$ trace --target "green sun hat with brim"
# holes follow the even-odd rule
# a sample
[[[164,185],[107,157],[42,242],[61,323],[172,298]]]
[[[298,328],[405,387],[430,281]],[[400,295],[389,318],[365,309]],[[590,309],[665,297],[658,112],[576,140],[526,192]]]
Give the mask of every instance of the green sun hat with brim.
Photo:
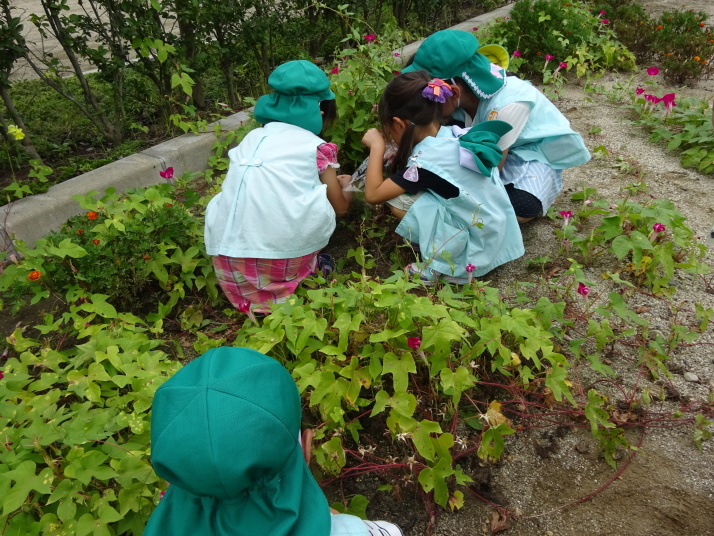
[[[479,46],[478,39],[471,33],[458,30],[442,30],[431,35],[421,44],[415,55],[413,63],[409,66],[402,69],[402,73],[418,70],[426,70],[430,76],[446,80],[458,77],[463,79],[476,96],[482,99],[489,99],[505,86],[506,77],[505,68],[490,62],[488,58],[478,52]]]
[[[171,484],[149,520],[143,536],[329,536],[331,521],[327,500],[305,462],[299,440],[301,417],[301,400],[293,378],[279,362],[257,351],[245,348],[225,347],[210,350],[184,367],[156,391],[152,408],[151,436],[152,464],[157,475]]]
[[[306,60],[293,60],[285,63],[276,68],[268,78],[268,84],[275,92],[260,97],[254,109],[254,118],[260,123],[281,122],[291,124],[305,129],[317,135],[321,132],[323,125],[322,116],[319,106],[320,101],[334,99],[335,95],[330,89],[330,83],[326,74],[317,66]]]

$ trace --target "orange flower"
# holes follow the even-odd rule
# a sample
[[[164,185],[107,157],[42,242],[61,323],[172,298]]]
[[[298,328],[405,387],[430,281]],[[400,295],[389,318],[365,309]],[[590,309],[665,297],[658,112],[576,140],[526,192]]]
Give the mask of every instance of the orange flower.
[[[639,21],[639,25],[643,25],[643,21]]]
[[[94,211],[91,211],[87,213],[87,218],[90,220],[94,220],[98,217],[98,213]]]
[[[701,63],[702,65],[706,65],[707,63],[707,61],[706,60],[702,60]]]
[[[700,22],[699,25],[700,27],[704,27],[705,25],[705,23],[704,22]]]
[[[98,245],[100,242],[101,241],[97,239],[93,239],[95,240],[92,240],[92,242],[94,245]]]
[[[82,235],[84,234],[84,230],[82,229],[78,229],[77,232],[77,234],[81,236]]]
[[[694,60],[698,62],[700,61],[700,57],[699,56],[696,56],[695,55]]]
[[[565,3],[565,6],[568,7],[572,4],[569,3]]]
[[[660,25],[655,29],[660,30],[664,28],[662,27],[664,26]]]
[[[28,276],[28,280],[33,281],[35,281],[41,278],[42,274],[40,271],[37,270],[31,271]]]
[[[150,260],[150,256],[148,255],[144,255],[143,258],[145,260]]]
[[[672,56],[672,53],[667,53],[666,55],[669,57],[670,56]]]

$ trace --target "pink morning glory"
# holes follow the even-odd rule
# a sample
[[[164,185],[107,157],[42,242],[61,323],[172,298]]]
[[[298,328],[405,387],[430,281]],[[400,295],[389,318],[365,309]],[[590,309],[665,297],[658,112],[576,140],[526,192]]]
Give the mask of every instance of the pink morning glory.
[[[577,289],[578,294],[579,294],[585,297],[589,294],[589,289],[586,285],[581,282],[580,282]]]
[[[605,15],[606,13],[606,11],[605,10],[601,10],[600,13],[600,15]]]
[[[169,167],[164,170],[165,171],[160,171],[159,174],[162,178],[169,180],[173,178],[174,174],[174,169],[173,167]]]
[[[339,64],[332,68],[331,73],[332,74],[338,74],[340,69],[340,68]]]
[[[515,50],[512,55],[512,57],[521,58],[522,56],[522,55],[519,50]]]
[[[651,76],[654,76],[659,74],[659,68],[652,66],[647,69],[647,74]]]
[[[665,115],[669,115],[669,114],[672,110],[675,105],[676,107],[676,102],[674,101],[675,97],[675,93],[669,93],[671,94],[666,94],[659,100],[664,103],[666,108],[666,112]]]
[[[398,52],[394,52],[393,55],[395,57],[399,57],[400,55],[400,53]]]
[[[473,272],[476,268],[476,266],[470,263],[465,266],[465,269],[468,275],[468,284],[472,284],[471,283],[473,279]]]
[[[478,27],[474,27],[473,26],[472,31],[477,31],[478,29]]]
[[[375,40],[377,36],[374,34],[368,34],[364,36],[364,39],[369,43],[370,43]]]
[[[563,69],[568,67],[568,64],[565,62],[561,62],[560,61],[559,68]]]
[[[637,87],[635,91],[636,95],[638,96],[644,93],[645,89],[641,87]]]
[[[419,349],[421,345],[421,341],[420,337],[408,337],[407,341],[409,348],[417,350]]]
[[[569,211],[561,211],[559,212],[560,216],[564,218],[564,226],[568,225],[570,220],[573,216],[573,215],[572,211],[568,210]]]
[[[609,22],[609,20],[607,19],[602,19],[601,22],[603,24],[608,24]]]
[[[666,226],[663,224],[659,223],[655,223],[653,226],[653,231],[656,233],[660,233],[665,231],[666,230]]]

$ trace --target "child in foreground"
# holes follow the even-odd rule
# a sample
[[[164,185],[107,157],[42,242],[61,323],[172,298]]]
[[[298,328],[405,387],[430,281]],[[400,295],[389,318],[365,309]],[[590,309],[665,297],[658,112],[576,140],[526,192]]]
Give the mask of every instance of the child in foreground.
[[[157,474],[171,484],[146,525],[145,536],[402,536],[401,530],[391,523],[364,521],[352,515],[331,513],[325,496],[309,470],[310,434],[305,432],[300,445],[301,400],[296,386],[289,372],[277,361],[257,351],[245,348],[225,347],[210,350],[184,367],[156,391],[152,408],[151,438],[152,464]]]
[[[430,78],[426,71],[416,71],[395,77],[386,87],[379,105],[380,120],[384,136],[374,128],[368,131],[361,141],[371,149],[365,185],[365,200],[370,203],[388,202],[395,217],[402,219],[395,232],[418,244],[425,264],[412,263],[406,268],[409,274],[419,273],[423,282],[432,283],[443,274],[450,281],[464,283],[471,276],[482,276],[496,267],[523,255],[524,249],[517,219],[496,168],[504,155],[496,143],[510,128],[505,122],[491,121],[476,126],[467,131],[457,127],[441,127],[444,103],[452,94],[451,87],[442,80]],[[383,178],[381,165],[385,149],[385,137],[391,137],[398,147],[389,178]]]
[[[335,228],[335,217],[346,213],[349,207],[351,192],[342,192],[349,182],[350,176],[337,176],[337,147],[319,137],[324,125],[334,118],[336,109],[328,78],[324,72],[307,60],[283,63],[270,75],[268,82],[275,92],[261,97],[256,104],[254,117],[263,127],[251,131],[237,147],[229,151],[230,166],[221,191],[207,205],[205,220],[205,241],[207,253],[212,256],[218,282],[231,303],[242,311],[251,306],[260,313],[266,304],[280,302],[293,293],[300,282],[320,268],[325,274],[333,268],[331,258],[320,252],[327,244]]]

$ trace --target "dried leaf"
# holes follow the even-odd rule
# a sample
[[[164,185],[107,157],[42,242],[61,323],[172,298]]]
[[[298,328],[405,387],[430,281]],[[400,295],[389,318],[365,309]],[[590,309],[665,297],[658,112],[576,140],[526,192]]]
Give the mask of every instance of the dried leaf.
[[[511,524],[507,516],[498,511],[493,511],[491,515],[490,528],[492,534],[495,534],[499,532],[505,531],[511,528]]]
[[[504,416],[501,412],[501,404],[496,401],[492,401],[489,406],[486,412],[486,418],[490,426],[494,427],[499,425],[505,423],[510,427],[512,427],[512,423],[511,420]]]

